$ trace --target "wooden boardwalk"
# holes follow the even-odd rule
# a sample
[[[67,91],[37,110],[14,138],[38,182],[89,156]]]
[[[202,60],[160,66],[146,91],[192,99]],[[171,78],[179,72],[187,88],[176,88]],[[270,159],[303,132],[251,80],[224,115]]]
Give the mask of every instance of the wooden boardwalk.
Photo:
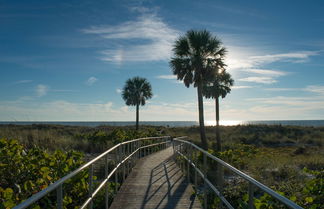
[[[202,209],[201,205],[198,199],[193,194],[193,189],[181,172],[180,168],[176,165],[172,158],[173,151],[171,147],[147,156],[139,160],[128,177],[122,185],[111,206],[112,209],[174,209],[172,208],[181,209]]]

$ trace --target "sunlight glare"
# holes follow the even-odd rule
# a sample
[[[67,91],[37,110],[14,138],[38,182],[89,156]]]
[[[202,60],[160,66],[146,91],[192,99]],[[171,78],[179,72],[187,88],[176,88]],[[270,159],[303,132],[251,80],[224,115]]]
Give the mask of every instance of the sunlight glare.
[[[233,126],[238,125],[242,123],[242,121],[234,120],[221,120],[220,123],[220,125],[227,126]],[[210,121],[205,121],[206,126],[214,126],[216,125],[216,121],[214,120],[215,121],[208,120]]]

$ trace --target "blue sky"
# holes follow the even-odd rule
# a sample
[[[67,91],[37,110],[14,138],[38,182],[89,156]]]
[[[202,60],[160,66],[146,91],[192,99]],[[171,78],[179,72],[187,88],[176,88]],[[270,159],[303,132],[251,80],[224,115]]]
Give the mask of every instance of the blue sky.
[[[134,108],[125,106],[120,94],[121,89],[128,78],[135,76],[145,77],[151,82],[154,96],[140,111],[140,120],[198,120],[196,91],[193,87],[187,88],[175,79],[168,64],[172,53],[171,49],[175,39],[190,29],[207,29],[222,40],[224,45],[228,50],[226,61],[228,65],[227,70],[234,76],[235,84],[231,92],[221,103],[221,120],[269,120],[324,119],[324,1],[232,1],[146,0],[116,0],[32,1],[8,1],[0,0],[0,121],[129,121],[135,118]],[[205,120],[210,121],[214,120],[214,100],[205,100]]]

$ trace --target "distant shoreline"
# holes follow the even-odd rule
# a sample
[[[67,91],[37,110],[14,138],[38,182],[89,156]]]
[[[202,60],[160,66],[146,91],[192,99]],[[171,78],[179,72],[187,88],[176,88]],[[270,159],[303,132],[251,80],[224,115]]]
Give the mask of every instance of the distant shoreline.
[[[131,126],[136,123],[133,121],[0,121],[0,125],[7,125],[11,124],[16,125],[25,125],[40,124],[57,125],[80,126],[94,127],[99,126]],[[225,121],[221,121],[221,125],[225,126],[242,125],[282,125],[299,126],[306,127],[310,126],[319,127],[324,127],[324,120],[263,120],[261,121]],[[160,126],[169,127],[184,127],[197,126],[200,124],[196,121],[140,121],[140,125]],[[213,126],[213,124],[207,123],[206,122],[206,126]]]

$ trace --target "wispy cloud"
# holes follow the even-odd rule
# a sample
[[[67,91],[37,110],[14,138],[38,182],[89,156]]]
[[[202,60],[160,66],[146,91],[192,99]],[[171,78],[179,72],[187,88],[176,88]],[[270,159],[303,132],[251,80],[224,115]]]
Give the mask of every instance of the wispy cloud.
[[[324,85],[310,85],[308,86],[304,89],[305,91],[319,94],[323,94],[324,96]]]
[[[250,73],[260,74],[261,75],[276,76],[283,76],[288,74],[287,72],[276,70],[260,69],[244,69],[243,71]]]
[[[162,79],[166,79],[170,80],[177,79],[177,76],[175,75],[160,75],[155,78]]]
[[[233,89],[242,89],[253,88],[253,86],[246,86],[242,85],[240,86],[236,86],[230,87]]]
[[[241,71],[248,73],[250,76],[243,78],[238,79],[239,81],[252,82],[258,83],[269,84],[275,83],[277,82],[276,78],[282,76],[286,75],[289,73],[282,71],[277,70],[259,69],[244,69]]]
[[[296,62],[294,63],[304,62],[308,60],[310,56],[318,55],[318,52],[316,51],[297,51],[299,52],[282,53],[278,54],[274,54],[258,56],[252,56],[251,58],[254,62],[259,63],[269,63],[278,61],[289,62]]]
[[[78,92],[76,90],[64,89],[52,89],[49,91],[54,92],[64,93],[73,92]]]
[[[311,56],[315,56],[320,53],[317,51],[299,51],[286,53],[268,54],[263,53],[265,52],[259,51],[257,52],[250,49],[246,47],[229,47],[230,49],[233,48],[232,52],[230,51],[228,58],[226,61],[228,66],[228,70],[236,76],[235,80],[240,81],[247,82],[251,82],[263,84],[272,84],[278,82],[279,77],[288,75],[291,73],[280,70],[274,69],[264,69],[267,65],[272,63],[279,62],[299,63],[303,62],[307,62]],[[253,54],[265,54],[256,56]],[[247,48],[247,50],[243,49]]]
[[[287,106],[288,107],[301,107],[305,109],[324,109],[324,99],[321,97],[315,96],[309,97],[293,97],[279,96],[275,96],[277,97],[259,98],[251,98],[246,100],[249,101],[257,102],[265,104],[272,106],[277,105],[281,107]]]
[[[271,77],[248,77],[244,78],[238,79],[240,81],[249,82],[260,83],[265,84],[269,84],[276,83],[277,81]]]
[[[97,78],[92,76],[93,77],[89,77],[86,82],[86,85],[91,86],[99,80]]]
[[[299,91],[303,89],[300,88],[266,88],[263,90],[272,91],[279,91],[277,92],[286,91]]]
[[[116,89],[116,93],[121,94],[122,93],[122,89],[118,88]]]
[[[0,116],[1,120],[30,120],[43,121],[48,119],[60,121],[66,120],[71,121],[71,120],[80,121],[85,120],[90,121],[107,120],[107,115],[110,121],[133,120],[135,113],[135,108],[124,106],[116,106],[112,101],[96,103],[75,103],[62,100],[47,102],[36,102],[29,101],[26,106],[26,100],[20,100],[18,101],[0,101]],[[246,99],[246,103],[242,101],[242,105],[251,104],[245,108],[232,106],[228,100],[222,100],[222,118],[227,119],[246,120],[247,118],[251,120],[264,120],[293,119],[321,119],[319,113],[324,111],[324,101],[322,96],[312,97],[290,97],[276,96],[278,97],[260,98],[256,98]],[[150,103],[141,109],[142,120],[152,120],[153,117],[159,120],[197,120],[198,116],[197,109],[197,102],[190,102],[190,101],[178,103],[155,102],[152,99]],[[214,120],[214,102],[205,100],[205,106],[206,120]]]
[[[98,35],[105,39],[108,39],[114,41],[119,40],[119,46],[114,45],[112,48],[101,51],[102,55],[101,60],[117,63],[121,64],[126,61],[156,61],[170,59],[171,54],[172,45],[179,32],[169,26],[159,17],[154,13],[148,14],[150,13],[145,12],[138,17],[135,21],[129,21],[113,26],[95,26],[82,30],[85,33]],[[129,44],[129,41],[133,41],[137,40],[136,44]]]
[[[272,54],[257,56],[245,56],[242,58],[234,57],[230,57],[227,61],[228,65],[230,69],[248,69],[262,67],[263,65],[271,63],[280,61],[281,62],[286,62],[297,63],[304,62],[308,61],[311,56],[314,56],[320,54],[316,51],[296,51],[298,52],[282,53],[276,54]]]
[[[21,84],[30,83],[34,81],[32,80],[20,80],[13,83],[16,84]]]
[[[177,80],[177,76],[175,75],[160,75],[155,77],[159,79],[169,80],[173,83],[179,84],[183,84],[183,81]]]
[[[36,93],[38,97],[41,97],[46,95],[49,89],[49,87],[45,85],[41,84],[40,84],[36,86]]]
[[[263,90],[272,91],[279,91],[277,92],[286,91],[301,91],[313,93],[317,94],[324,95],[324,85],[309,85],[303,88],[266,88]]]

